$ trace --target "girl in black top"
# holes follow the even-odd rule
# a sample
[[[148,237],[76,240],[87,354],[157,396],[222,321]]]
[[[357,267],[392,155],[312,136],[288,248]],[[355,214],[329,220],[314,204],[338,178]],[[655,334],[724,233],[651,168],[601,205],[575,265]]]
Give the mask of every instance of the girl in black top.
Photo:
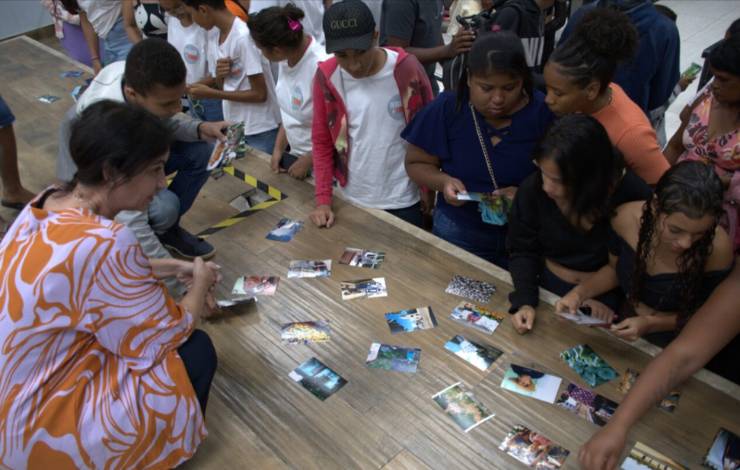
[[[612,326],[612,332],[626,340],[634,340],[649,333],[669,332],[669,341],[731,270],[733,262],[732,244],[726,232],[716,224],[722,213],[723,184],[711,167],[702,163],[686,161],[672,167],[659,181],[653,198],[647,203],[633,202],[620,206],[612,222],[614,234],[610,249],[610,263],[593,276],[574,288],[556,304],[556,311],[573,311],[588,299],[619,286],[627,297],[624,312],[629,317]],[[659,343],[667,343],[664,337]]]
[[[526,178],[517,192],[509,218],[507,245],[510,257],[510,270],[514,286],[510,299],[514,325],[519,334],[532,330],[540,286],[562,296],[575,285],[590,277],[608,262],[607,242],[610,218],[615,207],[629,201],[645,201],[652,194],[647,184],[634,174],[626,170],[622,156],[611,144],[608,136],[602,125],[592,117],[580,114],[564,116],[553,125],[534,153],[534,159],[540,170]],[[586,301],[595,315],[610,321],[616,304],[616,295],[612,293],[601,298]]]

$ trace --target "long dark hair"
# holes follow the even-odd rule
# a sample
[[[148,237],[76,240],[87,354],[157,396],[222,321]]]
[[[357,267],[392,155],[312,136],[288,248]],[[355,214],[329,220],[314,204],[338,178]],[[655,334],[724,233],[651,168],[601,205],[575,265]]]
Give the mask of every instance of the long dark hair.
[[[647,261],[652,256],[653,244],[658,216],[680,212],[691,218],[700,218],[707,215],[714,216],[714,222],[704,235],[678,257],[677,264],[679,268],[677,282],[681,294],[678,327],[681,328],[698,306],[697,292],[699,291],[706,264],[712,249],[717,222],[722,213],[723,185],[712,166],[696,161],[684,161],[670,168],[658,181],[653,199],[644,206],[641,220],[633,273],[628,299],[633,308],[638,304],[641,285],[647,269]]]
[[[304,12],[293,4],[289,3],[283,7],[269,7],[250,15],[247,22],[251,35],[255,42],[262,47],[269,49],[276,47],[280,47],[290,49],[294,49],[300,46],[303,40],[303,28],[300,22],[304,17]],[[291,28],[289,23],[298,22],[297,27]]]
[[[709,62],[712,67],[717,70],[729,73],[735,76],[740,76],[740,34],[734,34],[723,40],[712,50],[709,56]]]
[[[128,104],[107,100],[103,100],[88,106],[72,124],[69,144],[71,156],[78,170],[68,190],[73,189],[78,182],[87,186],[97,186],[106,182],[108,178],[117,181],[126,181],[140,173],[153,161],[168,151],[172,137],[171,131],[161,119],[142,108]]]
[[[572,35],[551,54],[549,61],[558,65],[564,75],[568,76],[579,87],[584,88],[595,79],[600,85],[600,93],[604,92],[613,78],[618,64],[623,61],[630,59],[634,54],[638,45],[638,33],[626,14],[609,8],[596,8],[583,16]]]
[[[622,154],[613,146],[605,129],[594,117],[580,114],[565,115],[553,124],[535,149],[533,156],[535,161],[539,162],[545,159],[552,159],[560,170],[562,182],[566,189],[569,206],[568,218],[576,220],[576,227],[583,230],[583,222],[593,223],[610,217],[614,208],[610,201],[610,196],[623,175],[625,164]]]
[[[533,91],[533,79],[529,68],[521,41],[512,31],[499,31],[484,34],[475,40],[467,59],[467,68],[463,73],[458,81],[457,98],[457,106],[459,111],[464,97],[468,95],[468,76],[484,76],[495,72],[500,73],[507,73],[521,78],[523,82],[523,89],[531,98]]]

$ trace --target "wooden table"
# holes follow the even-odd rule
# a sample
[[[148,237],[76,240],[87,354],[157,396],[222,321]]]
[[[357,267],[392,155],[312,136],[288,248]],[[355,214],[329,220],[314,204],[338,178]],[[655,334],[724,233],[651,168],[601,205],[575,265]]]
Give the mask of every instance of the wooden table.
[[[360,210],[336,199],[337,225],[330,229],[317,229],[306,219],[313,205],[313,186],[271,172],[265,160],[253,155],[237,162],[237,168],[284,193],[288,197],[208,237],[218,250],[215,261],[223,266],[224,281],[219,294],[227,294],[237,276],[244,274],[273,274],[282,277],[276,295],[228,312],[204,324],[218,350],[219,366],[211,391],[207,417],[209,437],[185,468],[524,468],[497,448],[511,427],[522,423],[571,450],[565,468],[577,467],[577,450],[598,428],[564,409],[500,389],[503,372],[508,363],[533,364],[564,379],[561,390],[570,382],[586,385],[559,357],[560,351],[586,342],[621,373],[629,367],[643,370],[650,355],[599,330],[576,326],[551,314],[551,306],[542,303],[534,332],[521,337],[514,330],[508,316],[491,337],[449,320],[451,309],[462,300],[443,291],[455,273],[494,283],[498,290],[488,307],[506,312],[509,287],[507,273],[381,211]],[[38,190],[53,178],[56,123],[38,116],[34,96],[48,93],[62,95],[70,85],[57,76],[70,65],[26,39],[0,43],[0,80],[5,84],[2,91],[16,113],[24,177],[37,176],[31,186]],[[719,426],[740,434],[739,388],[715,378],[713,386],[694,378],[681,387],[682,397],[674,414],[653,409],[631,432],[629,446],[637,439],[691,467],[698,467]],[[209,181],[183,223],[196,233],[237,212],[227,203],[250,187],[231,175]],[[466,434],[430,399],[433,394],[460,380],[497,416]],[[309,357],[316,357],[347,379],[348,384],[324,403],[287,377],[289,372]],[[371,342],[422,348],[418,373],[414,375],[366,368],[365,361]],[[442,348],[455,334],[502,349],[505,354],[484,374]],[[280,326],[287,321],[330,319],[333,337],[329,343],[287,346],[280,342]],[[391,336],[383,313],[431,305],[439,324],[435,329]],[[341,301],[339,281],[385,276],[389,295],[384,298]],[[333,259],[332,277],[322,279],[285,279],[290,259]],[[378,271],[337,264],[343,249],[347,246],[385,251],[387,258]],[[289,244],[267,240],[264,235],[284,216],[308,221],[302,231]],[[15,75],[27,63],[42,69],[47,81],[39,84]],[[621,402],[616,380],[596,388],[597,393]],[[67,108],[54,104],[47,107],[57,119]]]

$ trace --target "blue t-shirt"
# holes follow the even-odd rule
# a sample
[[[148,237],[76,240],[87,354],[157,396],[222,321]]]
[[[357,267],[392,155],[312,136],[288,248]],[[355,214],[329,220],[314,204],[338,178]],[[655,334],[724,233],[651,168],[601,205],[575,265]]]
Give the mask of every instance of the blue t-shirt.
[[[494,192],[494,187],[480,145],[468,100],[463,100],[460,111],[456,110],[456,94],[451,92],[444,92],[420,111],[402,132],[401,137],[410,143],[439,158],[443,172],[462,181],[468,192]],[[545,103],[543,94],[536,90],[533,97],[526,106],[511,116],[511,124],[508,128],[493,129],[478,112],[477,117],[482,131],[495,177],[499,187],[517,186],[536,169],[531,158],[534,147],[555,117]],[[468,202],[459,207],[450,206],[440,193],[437,198],[436,209],[442,211],[450,218],[473,228],[485,229],[492,226],[482,221],[477,202]],[[502,140],[495,146],[491,145],[490,138],[497,134]]]

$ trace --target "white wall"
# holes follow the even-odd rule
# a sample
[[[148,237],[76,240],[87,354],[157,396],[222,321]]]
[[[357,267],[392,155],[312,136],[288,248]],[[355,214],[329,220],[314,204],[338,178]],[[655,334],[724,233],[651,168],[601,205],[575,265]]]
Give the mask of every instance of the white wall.
[[[0,0],[0,39],[20,34],[48,25],[52,23],[50,14],[41,4],[39,0]]]

